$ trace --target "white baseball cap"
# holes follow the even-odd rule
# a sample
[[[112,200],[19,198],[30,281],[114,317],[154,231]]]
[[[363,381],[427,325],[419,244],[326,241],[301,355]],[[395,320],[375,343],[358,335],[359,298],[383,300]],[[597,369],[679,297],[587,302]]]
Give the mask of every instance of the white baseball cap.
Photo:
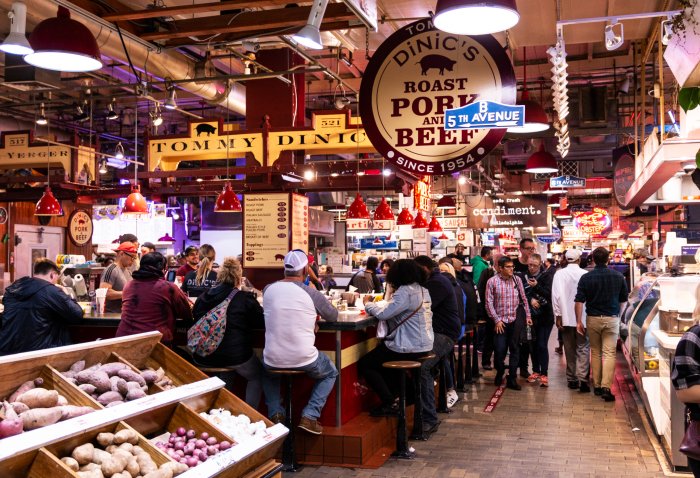
[[[297,249],[289,252],[284,258],[284,264],[285,270],[295,271],[299,271],[308,265],[308,258],[306,253],[302,251]]]
[[[582,254],[581,250],[575,249],[570,249],[566,251],[565,256],[567,262],[575,262],[580,259],[580,258]]]

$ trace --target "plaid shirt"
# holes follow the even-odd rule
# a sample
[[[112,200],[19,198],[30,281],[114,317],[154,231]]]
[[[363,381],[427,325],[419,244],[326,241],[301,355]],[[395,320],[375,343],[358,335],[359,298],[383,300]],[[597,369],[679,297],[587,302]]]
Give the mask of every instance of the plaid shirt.
[[[530,311],[527,305],[528,302],[526,297],[521,279],[515,276],[507,280],[503,279],[500,274],[497,274],[489,279],[486,285],[486,306],[488,314],[496,322],[502,321],[505,323],[515,322],[517,306],[522,302],[525,306],[526,317],[530,319]]]
[[[675,389],[687,389],[700,384],[700,326],[696,325],[687,331],[681,339],[676,349],[674,361],[672,367],[671,378]],[[687,406],[691,413],[692,420],[700,420],[700,404],[689,404]]]

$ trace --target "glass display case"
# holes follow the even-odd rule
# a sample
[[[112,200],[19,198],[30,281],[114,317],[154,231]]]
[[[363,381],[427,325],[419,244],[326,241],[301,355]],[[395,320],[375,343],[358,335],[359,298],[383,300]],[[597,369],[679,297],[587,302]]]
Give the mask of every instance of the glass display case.
[[[636,382],[640,382],[643,377],[658,376],[659,360],[659,346],[655,337],[651,332],[659,329],[659,314],[660,286],[657,280],[639,283],[630,295],[630,299],[621,317],[622,326],[621,333],[623,332],[626,324],[627,335],[623,342],[625,355],[628,360]]]

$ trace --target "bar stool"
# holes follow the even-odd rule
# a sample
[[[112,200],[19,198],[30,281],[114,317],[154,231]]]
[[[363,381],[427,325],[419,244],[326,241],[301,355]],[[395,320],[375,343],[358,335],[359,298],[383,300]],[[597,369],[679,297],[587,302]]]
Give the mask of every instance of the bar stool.
[[[408,450],[406,415],[406,370],[417,369],[421,367],[421,363],[417,361],[391,361],[383,363],[383,367],[390,369],[394,369],[399,371],[400,385],[399,404],[397,430],[396,447],[396,451],[392,453],[392,456],[405,459],[410,459],[414,457],[414,453]]]
[[[469,369],[471,360],[467,343],[467,337],[469,333],[464,332],[465,327],[463,324],[462,329],[462,333],[458,340],[458,351],[456,373],[456,389],[460,391],[466,391],[464,386],[465,384],[465,369],[464,371],[465,363],[462,361],[465,360],[467,369],[468,367]],[[463,359],[464,354],[463,350],[466,344],[467,355],[465,359]]]
[[[414,387],[415,393],[414,410],[413,429],[409,439],[414,440],[421,440],[426,441],[430,437],[424,433],[423,428],[422,400],[421,387],[421,371],[419,368],[414,374]],[[416,358],[415,360],[421,363],[421,369],[424,362],[431,359],[435,358],[435,353],[430,352],[422,356]]]
[[[300,471],[301,467],[296,460],[294,441],[294,428],[292,425],[292,414],[293,410],[292,399],[292,386],[294,375],[305,375],[304,370],[291,369],[265,368],[268,373],[283,376],[286,382],[287,395],[285,409],[285,426],[290,430],[284,442],[283,447],[282,459],[283,471],[288,472],[295,472]]]
[[[438,396],[437,407],[436,411],[439,413],[444,413],[448,414],[452,412],[447,405],[447,398],[446,396],[447,392],[446,381],[446,370],[444,357],[439,360],[438,365],[439,374],[438,385]]]

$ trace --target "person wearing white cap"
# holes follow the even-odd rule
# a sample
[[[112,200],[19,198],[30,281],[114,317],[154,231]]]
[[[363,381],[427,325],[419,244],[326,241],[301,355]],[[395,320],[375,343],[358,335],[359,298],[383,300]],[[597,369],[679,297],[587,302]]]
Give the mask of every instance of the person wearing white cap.
[[[584,394],[590,392],[589,379],[590,364],[589,357],[590,348],[587,334],[577,334],[574,300],[580,278],[588,272],[579,266],[580,262],[581,251],[577,249],[570,249],[565,252],[566,265],[555,273],[552,286],[552,304],[557,328],[562,331],[562,336],[567,366],[566,372],[568,387],[572,389],[577,389]],[[585,311],[581,317],[585,328]]]
[[[315,380],[309,401],[303,410],[299,427],[311,433],[318,434],[322,433],[322,427],[318,421],[328,396],[333,388],[338,372],[328,356],[318,351],[314,345],[317,315],[327,321],[337,321],[338,313],[325,296],[312,287],[305,285],[304,280],[307,275],[308,261],[307,254],[301,250],[292,250],[284,258],[284,279],[268,285],[264,291],[265,344],[263,352],[264,368],[299,369]],[[275,422],[284,422],[284,410],[281,404],[279,380],[276,375],[268,374],[263,383],[269,416]]]

